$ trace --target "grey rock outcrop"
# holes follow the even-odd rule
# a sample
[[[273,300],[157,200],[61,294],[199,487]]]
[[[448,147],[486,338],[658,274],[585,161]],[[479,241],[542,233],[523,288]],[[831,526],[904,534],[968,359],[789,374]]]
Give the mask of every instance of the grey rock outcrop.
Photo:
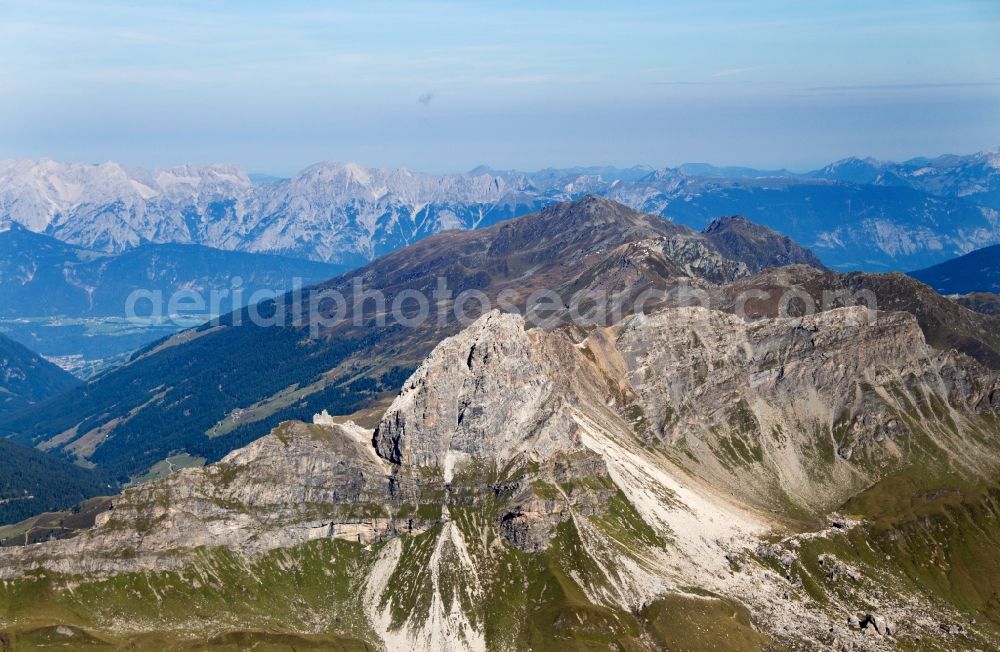
[[[291,422],[206,469],[190,469],[126,491],[92,529],[72,539],[0,551],[0,579],[14,580],[35,569],[76,577],[177,569],[197,547],[225,547],[249,556],[329,537],[372,546],[374,559],[365,589],[366,614],[387,648],[411,644],[428,650],[446,640],[482,650],[474,603],[511,569],[509,553],[547,560],[590,603],[632,614],[679,587],[694,586],[746,605],[763,629],[802,648],[821,640],[844,648],[887,649],[906,610],[888,598],[864,607],[879,610],[847,625],[874,633],[863,636],[841,628],[847,607],[832,590],[829,607],[809,605],[804,576],[819,572],[807,562],[806,537],[844,536],[852,522],[789,538],[772,536],[787,530],[775,508],[790,504],[828,524],[830,510],[852,494],[907,464],[907,438],[935,447],[970,475],[995,470],[980,429],[984,410],[992,423],[997,380],[992,373],[960,354],[931,349],[914,317],[905,313],[870,313],[857,306],[812,315],[750,322],[703,308],[681,307],[640,315],[608,328],[525,330],[523,318],[494,311],[436,347],[413,375],[372,432],[322,416],[313,425]],[[850,577],[851,592],[880,591],[875,582],[826,554],[821,566],[838,577]],[[390,581],[398,571],[423,598],[426,611],[400,605]],[[399,535],[426,533],[421,549],[404,549]],[[923,406],[919,421],[906,417],[903,405]],[[846,459],[834,452],[846,446],[855,451]]]
[[[71,539],[24,547],[0,549],[0,578],[18,577],[35,567],[73,575],[107,576],[125,572],[176,568],[186,562],[186,552],[199,547],[226,547],[251,556],[273,549],[293,546],[315,538],[333,537],[366,543],[428,526],[428,522],[393,516],[402,507],[419,501],[424,481],[404,475],[391,476],[388,467],[372,451],[368,432],[349,424],[328,426],[289,422],[277,427],[274,432],[204,469],[186,469],[128,490],[114,501],[110,510],[97,516],[95,527]]]
[[[572,441],[573,428],[568,418],[555,418],[564,400],[555,393],[551,369],[540,357],[533,340],[543,335],[525,331],[523,318],[494,311],[484,316],[463,332],[442,342],[408,381],[376,429],[373,442],[380,457],[397,464],[448,467],[447,455],[475,457],[502,463],[518,453],[528,453],[539,458],[548,458]]]

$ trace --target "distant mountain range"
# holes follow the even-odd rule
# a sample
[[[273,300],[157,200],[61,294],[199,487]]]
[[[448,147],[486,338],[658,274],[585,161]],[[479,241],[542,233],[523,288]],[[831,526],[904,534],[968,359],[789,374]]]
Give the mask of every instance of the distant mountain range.
[[[0,317],[53,316],[76,317],[125,317],[126,302],[133,291],[140,290],[163,297],[165,307],[173,293],[181,291],[195,293],[208,301],[213,291],[220,296],[217,313],[224,313],[245,306],[256,293],[282,293],[290,289],[295,278],[305,285],[321,282],[346,271],[344,266],[272,255],[220,250],[193,244],[142,244],[117,254],[91,251],[30,231],[18,224],[13,224],[0,233]],[[233,305],[233,290],[239,287],[239,305]],[[150,310],[147,301],[138,305],[144,314]]]
[[[143,244],[116,254],[87,250],[29,230],[15,222],[0,232],[0,331],[82,377],[89,377],[132,351],[169,334],[292,288],[297,279],[303,285],[316,284],[345,271],[345,266],[271,255],[220,250],[193,244]],[[125,314],[129,297],[135,290],[147,297],[133,303],[136,320]]]
[[[288,179],[252,178],[234,165],[187,166],[149,171],[108,163],[95,166],[44,161],[0,161],[0,222],[17,222],[29,229],[87,249],[118,252],[147,243],[192,243],[228,250],[273,253],[356,266],[443,230],[480,228],[557,203],[594,193],[700,230],[718,216],[738,214],[783,233],[814,250],[827,266],[843,269],[900,270],[932,265],[975,248],[1000,243],[1000,153],[995,151],[966,156],[946,156],[895,163],[849,158],[808,174],[691,164],[675,169],[627,168],[575,168],[527,173],[478,168],[466,174],[432,175],[332,162],[316,164]]]
[[[461,327],[453,318],[441,324],[435,318],[410,328],[394,322],[378,325],[371,302],[359,307],[361,320],[341,321],[316,333],[287,314],[273,326],[255,325],[245,312],[179,334],[136,353],[130,362],[28,411],[0,421],[0,433],[25,444],[43,446],[97,466],[122,481],[135,477],[169,456],[184,453],[212,461],[257,438],[282,421],[305,418],[323,409],[342,414],[376,410],[435,344]],[[566,297],[597,290],[625,297],[624,305],[647,289],[662,291],[685,285],[703,289],[723,310],[737,309],[724,287],[757,291],[787,288],[829,310],[824,291],[853,295],[860,290],[876,296],[880,308],[914,313],[930,345],[961,350],[991,367],[1000,368],[1000,344],[993,319],[963,309],[904,275],[839,274],[809,266],[817,258],[785,237],[740,218],[722,219],[700,233],[593,195],[484,229],[441,233],[311,289],[299,299],[303,305],[330,289],[350,298],[354,281],[383,292],[389,305],[405,292],[434,293],[438,278],[445,278],[454,293],[475,289],[496,301],[502,291],[512,292],[514,304],[523,310],[530,293],[544,288]],[[767,317],[778,313],[773,301],[745,306]],[[275,301],[261,305],[262,314],[277,314]]]
[[[359,326],[351,319],[316,334],[288,317],[276,326],[257,326],[244,311],[154,344],[134,354],[131,361],[41,406],[0,423],[0,435],[11,435],[22,443],[43,446],[97,465],[122,481],[140,474],[170,455],[183,452],[212,461],[262,435],[284,419],[307,417],[323,408],[342,414],[370,408],[395,390],[434,344],[461,327],[453,317],[442,325],[435,318],[412,328],[391,322],[379,327],[367,313]],[[531,291],[553,289],[566,296],[589,289],[616,290],[631,296],[644,287],[666,287],[688,278],[700,283],[728,283],[769,266],[815,262],[815,256],[780,235],[737,218],[723,219],[704,235],[593,195],[484,229],[441,233],[307,291],[300,299],[304,306],[325,290],[337,290],[351,301],[354,281],[383,292],[389,305],[403,292],[420,291],[431,297],[439,278],[445,278],[451,291],[477,290],[496,300],[502,290],[512,290],[522,308]],[[272,314],[275,302],[266,302],[261,312]],[[373,310],[371,302],[358,310]]]
[[[303,301],[362,282],[394,300],[436,290],[437,280],[510,305],[506,310],[473,310],[465,327],[453,320],[380,326],[377,300],[355,323],[335,320],[331,305],[315,330],[279,316],[275,302],[261,305],[277,324],[267,328],[232,318],[153,344],[124,366],[2,423],[18,441],[97,466],[91,477],[133,475],[159,459],[156,470],[113,496],[0,528],[0,641],[12,648],[137,649],[636,650],[1000,650],[1000,612],[997,608],[1000,535],[1000,321],[965,309],[904,274],[841,273],[808,265],[812,254],[781,235],[737,217],[719,219],[701,233],[592,195],[490,227],[437,234],[309,291]],[[605,292],[644,308],[592,323],[574,318],[573,298]],[[27,496],[38,472],[0,484],[0,500]],[[548,318],[524,307],[539,288],[555,291]]]
[[[995,203],[1000,186],[998,175],[1000,168],[1000,150],[991,150],[968,156],[946,155],[933,158],[919,157],[900,163],[853,157],[836,162],[805,176],[861,184],[907,187],[940,196],[965,197],[991,206]]]

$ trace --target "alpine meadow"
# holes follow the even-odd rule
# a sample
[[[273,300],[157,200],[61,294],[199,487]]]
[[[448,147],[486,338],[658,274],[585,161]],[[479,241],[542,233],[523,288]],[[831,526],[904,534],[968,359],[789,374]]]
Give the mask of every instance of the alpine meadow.
[[[989,0],[680,2],[416,2],[13,0],[0,2],[0,540],[0,650],[513,652],[1000,651],[1000,76],[1000,6]]]

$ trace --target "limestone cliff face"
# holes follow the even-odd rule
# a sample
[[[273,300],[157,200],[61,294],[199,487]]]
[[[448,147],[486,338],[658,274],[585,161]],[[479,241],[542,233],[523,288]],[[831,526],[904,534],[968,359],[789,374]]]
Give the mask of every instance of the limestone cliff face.
[[[856,306],[803,317],[745,322],[730,315],[689,308],[664,311],[632,320],[622,328],[594,337],[615,338],[611,353],[625,366],[626,389],[635,395],[635,404],[623,399],[622,406],[641,416],[640,436],[695,460],[688,467],[717,486],[725,486],[745,500],[770,508],[786,497],[816,511],[830,510],[860,489],[914,461],[916,456],[936,453],[975,477],[987,477],[997,470],[988,450],[997,444],[996,435],[983,432],[980,412],[994,413],[995,376],[960,354],[936,351],[927,345],[915,318],[908,313],[874,312]],[[984,446],[983,435],[993,440]]]
[[[520,452],[544,459],[572,445],[572,427],[563,410],[563,400],[556,392],[551,367],[535,340],[544,335],[525,332],[523,318],[494,311],[484,316],[460,334],[442,342],[406,383],[400,395],[389,409],[374,433],[374,445],[380,456],[396,464],[446,467],[448,456],[487,459],[501,464]]]
[[[573,343],[567,332],[524,331],[521,318],[494,312],[438,347],[408,382],[375,431],[374,442],[380,456],[396,464],[453,467],[457,460],[476,458],[504,463],[521,452],[537,460],[582,447],[573,414],[583,414],[681,461],[686,469],[743,501],[769,509],[789,499],[818,514],[833,508],[857,491],[913,461],[913,456],[936,450],[966,472],[980,478],[997,470],[982,443],[978,413],[994,411],[997,382],[993,375],[962,355],[929,348],[914,317],[908,313],[874,312],[855,306],[803,317],[746,322],[731,315],[697,308],[674,308],[632,318],[614,328],[593,330],[586,339]]]
[[[507,543],[530,552],[551,547],[563,523],[578,528],[593,558],[615,579],[611,587],[589,586],[591,599],[626,605],[648,600],[673,583],[695,582],[750,605],[754,612],[811,623],[806,628],[837,630],[818,613],[809,614],[783,600],[788,592],[765,575],[730,576],[724,559],[737,559],[790,514],[818,520],[856,493],[907,468],[941,465],[970,478],[995,478],[997,377],[965,355],[932,349],[913,315],[851,307],[800,317],[746,322],[731,315],[698,308],[667,309],[582,335],[572,329],[524,331],[521,318],[493,313],[439,347],[410,380],[374,432],[378,454],[396,464],[439,465],[445,478],[460,476],[484,462],[500,466],[521,458],[538,466],[507,495],[506,510],[494,525]],[[600,519],[618,491],[667,544],[666,561],[622,547],[585,525]],[[865,639],[858,647],[876,649],[889,641]],[[797,553],[782,549],[782,559],[794,566]],[[892,618],[913,618],[902,606]]]
[[[318,538],[334,537],[357,542],[367,542],[414,529],[414,519],[407,515],[394,518],[394,514],[419,499],[422,481],[399,473],[391,479],[387,465],[373,453],[368,432],[353,425],[323,425],[288,422],[263,438],[204,469],[184,469],[169,476],[129,489],[113,501],[111,509],[97,517],[96,526],[74,538],[25,547],[0,549],[0,578],[19,576],[36,567],[69,574],[112,575],[131,571],[179,568],[187,561],[189,552],[199,547],[225,547],[251,556]]]
[[[912,636],[940,636],[940,620],[958,617],[883,568],[867,570],[829,555],[856,524],[840,517],[828,528],[828,514],[852,496],[907,467],[940,465],[969,479],[997,476],[997,376],[964,355],[932,349],[910,314],[842,308],[803,317],[749,321],[701,308],[669,308],[603,328],[525,329],[523,318],[494,311],[436,347],[404,386],[373,432],[322,417],[314,425],[291,422],[209,468],[188,470],[127,490],[91,529],[72,539],[0,551],[0,579],[17,580],[38,569],[79,580],[141,571],[154,574],[183,568],[203,549],[228,549],[246,557],[334,538],[369,552],[356,565],[367,632],[383,647],[505,649],[525,643],[518,624],[499,630],[488,625],[493,613],[507,609],[515,593],[546,601],[570,586],[579,600],[626,617],[692,586],[747,606],[758,629],[795,648],[850,641],[860,649],[892,649],[894,622],[906,622]],[[848,591],[805,588],[807,555],[800,548],[825,544],[823,562],[852,583]],[[877,607],[883,626],[877,635],[840,632],[846,614]],[[561,579],[543,592],[531,583],[548,572]],[[538,610],[526,606],[509,620],[517,624]],[[805,521],[816,530],[799,534],[790,528]]]

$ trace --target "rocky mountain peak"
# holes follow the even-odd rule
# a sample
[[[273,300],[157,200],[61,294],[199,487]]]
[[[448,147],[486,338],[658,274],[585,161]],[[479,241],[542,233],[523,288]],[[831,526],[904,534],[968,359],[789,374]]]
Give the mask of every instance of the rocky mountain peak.
[[[845,307],[807,316],[748,320],[699,307],[680,307],[634,316],[607,328],[527,330],[520,316],[491,311],[433,349],[371,432],[321,413],[312,424],[285,422],[266,437],[203,469],[188,469],[129,489],[94,519],[95,525],[65,540],[0,550],[0,578],[16,585],[43,570],[56,591],[70,596],[104,586],[105,595],[132,595],[133,580],[169,598],[215,589],[218,570],[236,567],[259,579],[261,566],[274,562],[282,573],[348,589],[310,608],[305,627],[342,617],[350,634],[392,649],[509,649],[527,646],[540,614],[573,607],[578,626],[637,640],[663,631],[651,624],[649,606],[676,599],[683,587],[696,586],[714,601],[725,601],[727,623],[734,603],[744,605],[754,622],[745,632],[799,649],[857,641],[864,650],[893,649],[898,622],[911,639],[942,641],[942,622],[955,622],[955,610],[912,588],[879,531],[829,511],[868,488],[929,464],[960,472],[965,479],[996,476],[997,376],[963,356],[931,349],[912,315]],[[84,604],[101,629],[120,621],[124,600],[106,613]],[[169,627],[184,627],[187,604],[177,603]],[[495,613],[513,614],[500,629],[489,625]],[[262,582],[248,585],[257,597],[274,588]],[[976,498],[981,509],[994,510],[993,498]]]
[[[727,229],[728,228],[744,228],[753,223],[743,215],[734,215],[730,216],[722,216],[714,219],[702,232],[708,234]]]
[[[568,448],[572,429],[568,419],[558,426],[550,421],[556,403],[552,401],[553,385],[544,362],[538,358],[532,335],[525,331],[525,322],[521,316],[495,310],[482,316],[468,328],[439,344],[408,381],[375,430],[373,442],[380,456],[396,464],[431,466],[452,469],[456,460],[464,458],[487,459],[502,463],[517,453],[546,456]]]
[[[648,238],[690,232],[686,227],[677,225],[656,216],[643,213],[611,199],[590,194],[576,200],[557,204],[544,208],[537,213],[515,221],[542,237],[567,243],[584,241],[603,242],[616,245]]]
[[[148,170],[110,162],[95,166],[47,161],[0,161],[0,220],[14,220],[80,247],[117,252],[148,242],[192,242],[218,248],[291,255],[339,263],[361,264],[442,230],[479,228],[592,193],[700,229],[720,213],[746,213],[750,219],[781,228],[800,241],[819,250],[831,266],[922,267],[969,248],[997,243],[996,190],[1000,188],[995,155],[988,152],[972,156],[950,156],[897,163],[843,162],[806,175],[741,168],[688,167],[689,175],[674,169],[571,168],[530,173],[479,168],[470,173],[436,175],[335,162],[318,163],[289,178],[256,185],[235,165],[190,165]]]
[[[813,252],[797,243],[790,238],[771,229],[753,222],[741,215],[735,215],[717,218],[702,232],[717,251],[728,258],[745,263],[752,272],[757,272],[765,268],[796,264],[803,264],[824,270],[823,264]]]

